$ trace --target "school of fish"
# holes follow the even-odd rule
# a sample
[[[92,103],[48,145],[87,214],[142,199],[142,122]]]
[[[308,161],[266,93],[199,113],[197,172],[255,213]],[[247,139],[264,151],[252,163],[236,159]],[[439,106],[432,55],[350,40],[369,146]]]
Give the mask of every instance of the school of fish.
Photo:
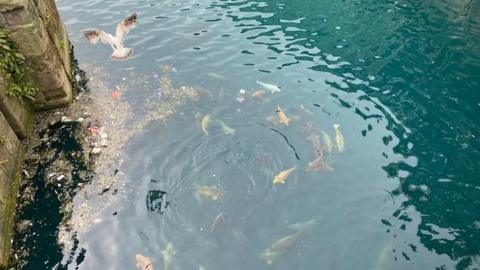
[[[306,164],[305,171],[311,173],[322,171],[323,172],[330,172],[335,169],[326,162],[324,153],[333,154],[335,148],[339,154],[345,152],[345,140],[343,135],[340,130],[340,124],[333,124],[333,130],[335,134],[335,141],[326,131],[316,129],[311,122],[304,126],[303,130],[306,140],[311,143],[313,150],[313,159]],[[269,265],[273,264],[276,259],[280,257],[297,243],[298,239],[306,233],[317,222],[313,218],[312,220],[292,226],[296,231],[275,241],[258,256]],[[209,137],[210,126],[216,122],[225,135],[235,135],[235,129],[231,128],[227,123],[221,120],[214,119],[210,114],[205,114],[200,121],[200,127],[203,134]],[[196,194],[198,198],[214,201],[218,201],[222,199],[224,195],[223,190],[214,185],[195,185]],[[292,118],[296,121],[302,117],[297,115],[289,118],[284,110],[278,104],[275,109],[276,115],[267,116],[266,121],[275,126],[283,125],[289,126]],[[249,95],[253,99],[261,99],[266,97],[268,92],[272,94],[281,91],[280,87],[273,84],[256,81],[263,89],[254,91]],[[162,251],[164,265],[163,269],[168,270],[172,269],[173,262],[173,258],[176,253],[171,242],[169,242]],[[290,175],[298,169],[297,165],[281,171],[273,177],[272,184],[277,185],[285,184]],[[213,220],[210,226],[209,233],[212,234],[219,231],[225,226],[226,221],[224,212],[220,212]],[[138,254],[135,256],[137,268],[145,270],[153,270],[153,264],[151,258]],[[303,114],[310,117],[315,118],[315,114],[301,105],[297,109]],[[242,104],[246,99],[246,91],[242,88],[237,99]],[[220,79],[224,79],[223,76],[213,73],[208,74],[213,78]],[[197,266],[199,270],[206,270],[206,267],[201,264]]]

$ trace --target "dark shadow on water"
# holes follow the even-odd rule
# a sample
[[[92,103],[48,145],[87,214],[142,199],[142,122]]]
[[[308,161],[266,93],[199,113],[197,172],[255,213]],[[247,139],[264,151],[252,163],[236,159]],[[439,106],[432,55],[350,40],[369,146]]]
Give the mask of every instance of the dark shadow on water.
[[[20,190],[20,194],[33,191],[33,196],[25,198],[20,202],[16,215],[16,223],[27,220],[32,223],[26,230],[14,235],[13,250],[20,251],[19,263],[22,269],[36,269],[43,268],[48,269],[52,268],[62,260],[63,256],[61,248],[57,242],[59,226],[67,213],[62,209],[65,197],[73,198],[78,183],[87,182],[83,177],[89,166],[78,156],[83,154],[82,147],[76,136],[79,132],[80,127],[74,123],[57,123],[42,133],[40,137],[48,136],[49,140],[36,147],[34,151],[38,153],[48,154],[37,159],[30,159],[26,161],[25,168],[35,168],[35,173],[31,179],[24,179]],[[73,168],[71,175],[67,175],[65,179],[72,179],[57,184],[52,178],[59,177],[58,173],[52,176],[48,174],[65,169],[58,167],[58,160],[64,160],[65,166]],[[76,246],[79,241],[75,241]]]
[[[89,182],[93,176],[91,172],[89,157],[85,154],[83,145],[85,130],[78,122],[58,122],[47,124],[46,122],[50,114],[48,111],[37,115],[34,121],[36,129],[27,147],[27,153],[22,175],[15,216],[12,248],[10,254],[10,267],[16,269],[67,269],[67,265],[75,261],[77,266],[83,261],[86,251],[78,247],[79,243],[74,233],[72,239],[67,240],[73,244],[72,250],[64,265],[60,264],[64,255],[58,241],[59,226],[71,213],[71,209],[65,209],[66,203],[71,202],[77,191],[77,185]],[[86,84],[88,80],[84,71],[80,69],[74,56],[72,46],[72,67],[74,80],[73,85],[74,93],[89,92]]]
[[[170,201],[167,200],[167,192],[159,190],[149,190],[146,197],[146,202],[147,208],[150,212],[154,212],[163,215],[170,204]]]

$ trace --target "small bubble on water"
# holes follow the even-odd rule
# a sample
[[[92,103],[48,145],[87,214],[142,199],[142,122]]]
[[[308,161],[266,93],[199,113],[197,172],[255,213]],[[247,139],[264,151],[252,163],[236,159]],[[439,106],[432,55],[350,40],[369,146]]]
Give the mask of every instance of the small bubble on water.
[[[414,184],[410,184],[408,187],[408,190],[412,191],[416,191],[418,188],[418,186]]]
[[[430,191],[429,187],[427,185],[423,184],[419,186],[419,188],[423,193],[428,194]]]
[[[411,150],[413,147],[413,143],[409,142],[407,145],[407,148]]]
[[[336,26],[335,29],[340,30],[342,28],[340,26]]]

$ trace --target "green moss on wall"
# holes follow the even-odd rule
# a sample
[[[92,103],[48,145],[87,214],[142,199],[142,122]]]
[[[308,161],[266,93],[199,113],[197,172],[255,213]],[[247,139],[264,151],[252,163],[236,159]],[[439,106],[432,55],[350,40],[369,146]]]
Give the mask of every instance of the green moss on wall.
[[[9,191],[6,198],[5,225],[4,230],[1,232],[5,237],[3,245],[4,247],[3,253],[0,257],[4,259],[0,263],[0,269],[5,268],[8,264],[8,258],[11,241],[13,219],[15,210],[20,181],[21,175],[21,167],[23,163],[24,154],[24,150],[20,147],[17,154],[15,162],[14,172],[12,176],[12,180],[9,186]]]
[[[26,76],[30,71],[29,67],[28,67],[24,57],[17,50],[15,45],[8,37],[8,30],[0,28],[0,71],[4,77],[6,82],[6,95],[13,96],[20,98],[28,98],[33,99],[38,90],[35,86],[32,81],[28,80]]]
[[[5,135],[0,135],[0,145],[1,145],[7,142],[8,140],[7,136]]]

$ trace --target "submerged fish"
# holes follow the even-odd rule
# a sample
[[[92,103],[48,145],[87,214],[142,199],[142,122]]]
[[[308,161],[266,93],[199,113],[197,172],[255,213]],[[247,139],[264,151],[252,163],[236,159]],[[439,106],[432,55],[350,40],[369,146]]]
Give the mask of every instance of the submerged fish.
[[[280,122],[286,125],[288,125],[290,120],[286,115],[284,111],[283,111],[279,105],[277,105],[277,110],[278,116],[280,120]]]
[[[316,223],[315,219],[313,219],[304,223],[294,234],[288,235],[276,241],[268,248],[264,252],[260,254],[260,257],[265,260],[267,264],[271,265],[276,257],[286,252],[289,248],[293,246],[301,235],[302,235]]]
[[[292,168],[282,171],[277,175],[275,176],[273,180],[273,184],[284,184],[286,179],[287,179],[290,174],[295,170],[296,170],[296,167],[292,167]]]
[[[272,124],[274,125],[278,125],[280,123],[278,118],[275,116],[273,115],[266,118],[266,120]]]
[[[262,90],[258,90],[254,92],[251,95],[251,97],[256,98],[262,98],[266,95],[266,91]]]
[[[225,78],[221,75],[213,72],[211,72],[207,74],[209,76],[216,79],[223,79]]]
[[[300,110],[304,113],[312,117],[315,117],[315,114],[309,110],[307,109],[302,105],[300,105]]]
[[[243,103],[245,100],[246,90],[244,89],[240,89],[239,92],[239,96],[238,94],[237,100],[238,102]]]
[[[222,198],[223,196],[223,191],[219,188],[215,186],[198,186],[197,190],[197,194],[201,196],[202,197],[211,199],[215,201]]]
[[[292,230],[301,231],[305,232],[313,227],[314,224],[315,226],[316,220],[315,218],[308,221],[304,222],[295,223],[287,226],[287,228]]]
[[[213,221],[210,227],[210,232],[211,234],[221,229],[225,223],[226,221],[223,212],[222,212],[216,216]]]
[[[333,153],[333,148],[334,146],[333,141],[329,135],[324,131],[322,129],[321,133],[322,132],[323,141],[326,147],[326,149],[329,154]]]
[[[335,141],[336,139],[337,148],[339,152],[343,152],[345,148],[344,138],[341,132],[340,131],[340,124],[334,124],[333,126],[335,130],[336,134]]]
[[[232,135],[235,134],[235,129],[234,129],[230,127],[225,123],[222,121],[220,120],[218,121],[221,126],[224,133],[224,134],[228,135]]]
[[[283,252],[290,248],[296,241],[301,234],[301,232],[300,231],[290,235],[286,236],[280,239],[273,243],[270,249],[274,251],[279,251]]]
[[[135,255],[136,263],[136,267],[143,270],[154,270],[152,262],[152,260],[148,257],[138,254]]]
[[[260,258],[264,260],[269,265],[271,265],[276,257],[280,255],[281,255],[281,253],[274,251],[273,251],[269,248],[267,248],[264,252],[260,254]]]
[[[374,270],[378,270],[387,269],[387,267],[389,264],[392,256],[391,255],[393,247],[392,246],[392,241],[390,240],[382,249],[379,253],[374,266],[373,269]]]
[[[257,80],[256,82],[261,86],[267,90],[268,90],[272,93],[279,92],[281,91],[280,87],[279,87],[276,85],[262,82]]]
[[[324,147],[322,147],[318,156],[313,161],[309,162],[307,167],[306,170],[307,172],[322,171],[332,171],[333,169],[332,167],[325,163],[324,159],[323,148]]]
[[[304,135],[308,137],[309,136],[313,133],[314,127],[313,129],[313,125],[310,121],[309,123],[305,124],[303,128]]]
[[[317,156],[321,155],[321,151],[323,151],[323,145],[322,147],[320,136],[317,135],[313,133],[311,133],[307,138],[312,144],[314,148],[314,151],[316,155]]]
[[[290,115],[289,120],[299,120],[303,117],[302,116],[298,114],[293,114],[295,115]]]
[[[173,260],[173,255],[177,254],[176,253],[171,242],[169,242],[166,246],[164,250],[162,252],[164,263],[164,270],[169,270],[171,267]]]
[[[210,124],[212,121],[211,116],[208,114],[202,118],[201,123],[201,128],[204,133],[208,136],[209,135],[208,130],[208,128]]]

